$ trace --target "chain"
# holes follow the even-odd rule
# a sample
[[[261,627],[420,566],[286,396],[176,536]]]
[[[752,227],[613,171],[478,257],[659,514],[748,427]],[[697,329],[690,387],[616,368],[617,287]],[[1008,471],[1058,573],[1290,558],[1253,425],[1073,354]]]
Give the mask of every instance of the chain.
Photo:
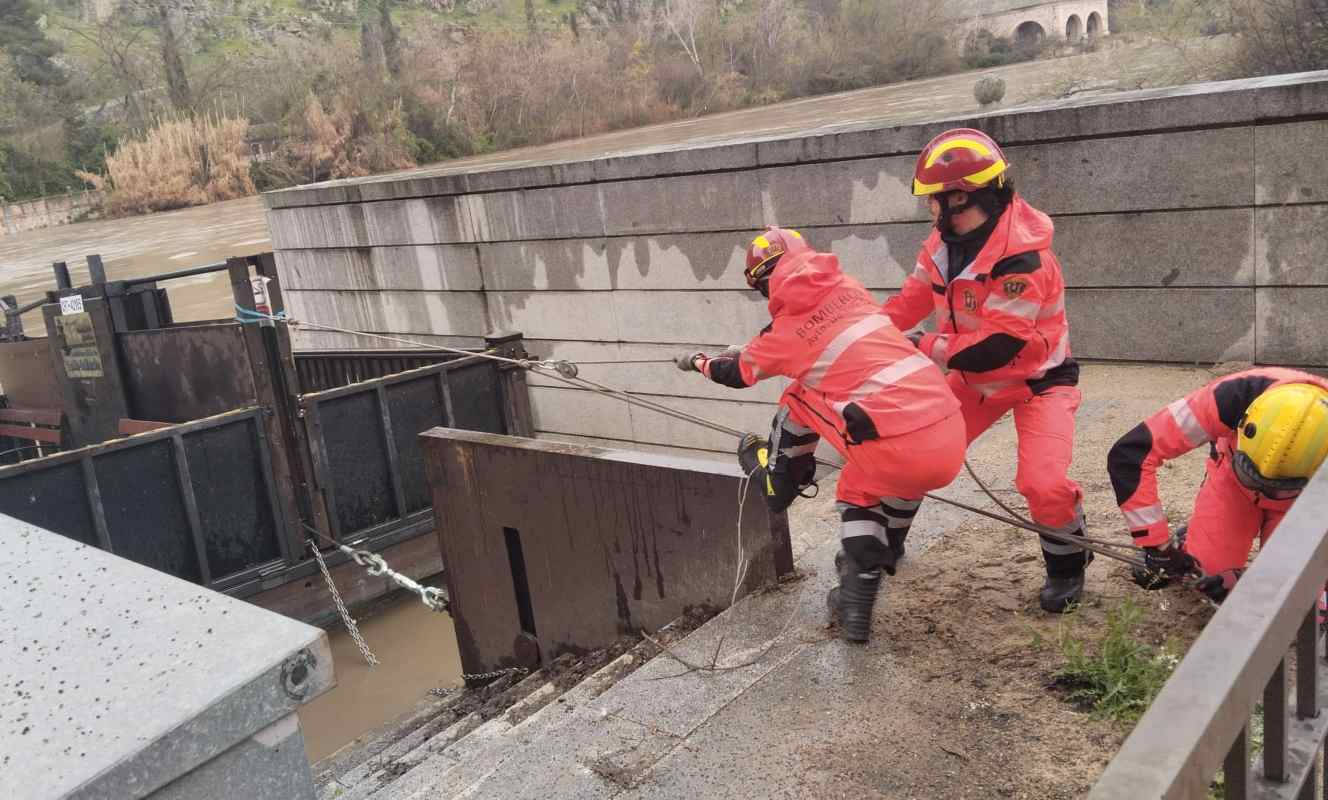
[[[433,611],[448,612],[451,605],[444,589],[436,587],[425,587],[411,578],[392,569],[380,555],[366,550],[352,548],[330,539],[308,524],[303,524],[306,530],[331,544],[340,550],[358,565],[366,569],[369,574],[376,577],[386,576],[399,586],[419,596],[424,605]],[[317,546],[310,540],[311,545],[317,554]],[[322,565],[321,553],[318,559]]]
[[[505,675],[524,675],[530,671],[523,667],[510,667],[484,673],[464,674],[460,675],[464,681],[482,681],[501,677]],[[443,687],[432,688],[427,692],[433,696],[443,698],[464,690],[465,686],[451,688]]]
[[[419,596],[423,604],[433,611],[449,612],[449,600],[443,588],[423,586],[408,576],[392,570],[381,555],[363,550],[357,550],[341,545],[337,546],[372,576],[386,576],[399,586]]]
[[[370,649],[358,629],[356,621],[350,614],[334,582],[320,550],[314,540],[309,539],[305,541],[314,555],[347,631],[355,642],[357,647],[368,664],[372,667],[377,666],[380,662]]]

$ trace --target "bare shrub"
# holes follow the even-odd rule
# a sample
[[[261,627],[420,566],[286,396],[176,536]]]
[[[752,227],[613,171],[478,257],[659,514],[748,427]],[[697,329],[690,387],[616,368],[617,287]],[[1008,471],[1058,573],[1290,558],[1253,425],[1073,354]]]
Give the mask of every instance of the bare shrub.
[[[107,194],[106,209],[110,215],[137,214],[216,202],[254,194],[255,188],[249,173],[248,148],[245,139],[250,124],[244,119],[217,114],[183,118],[163,118],[137,138],[123,139],[115,153],[106,157],[107,173],[104,177],[81,172],[79,176]]]
[[[291,137],[276,156],[272,171],[283,171],[295,182],[303,183],[368,175],[416,166],[410,152],[410,139],[404,123],[401,99],[376,107],[350,86],[334,94],[327,108],[317,95],[309,93],[302,114],[291,126]]]
[[[1006,85],[1003,79],[993,76],[985,76],[977,81],[974,86],[973,92],[975,100],[983,107],[998,103],[1004,98],[1006,91]]]
[[[1240,38],[1240,52],[1247,71],[1260,74],[1268,74],[1318,70],[1328,68],[1328,0],[1231,0],[1232,23]]]

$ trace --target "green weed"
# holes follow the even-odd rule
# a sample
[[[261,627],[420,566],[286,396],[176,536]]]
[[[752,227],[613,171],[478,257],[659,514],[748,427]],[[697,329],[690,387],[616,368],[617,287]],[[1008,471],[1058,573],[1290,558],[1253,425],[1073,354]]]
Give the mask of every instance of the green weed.
[[[1127,600],[1107,613],[1105,634],[1100,641],[1087,640],[1078,633],[1077,614],[1071,615],[1058,631],[1059,645],[1066,664],[1055,676],[1056,683],[1067,691],[1067,699],[1098,716],[1133,723],[1143,714],[1179,662],[1179,657],[1170,646],[1158,648],[1139,640],[1135,632],[1143,612],[1134,602]]]

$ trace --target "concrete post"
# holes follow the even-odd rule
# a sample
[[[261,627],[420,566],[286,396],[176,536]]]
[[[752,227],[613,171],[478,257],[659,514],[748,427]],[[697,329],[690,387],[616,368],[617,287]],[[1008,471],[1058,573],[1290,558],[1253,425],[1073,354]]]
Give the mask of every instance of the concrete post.
[[[23,689],[0,695],[0,751],[8,757],[3,775],[8,797],[226,799],[272,797],[313,800],[315,791],[295,710],[334,685],[330,649],[322,631],[8,517],[0,516],[0,539],[11,545],[0,549],[0,607],[16,611],[0,616],[0,640],[17,643],[0,661],[0,685]],[[75,566],[82,575],[76,582],[64,579]]]

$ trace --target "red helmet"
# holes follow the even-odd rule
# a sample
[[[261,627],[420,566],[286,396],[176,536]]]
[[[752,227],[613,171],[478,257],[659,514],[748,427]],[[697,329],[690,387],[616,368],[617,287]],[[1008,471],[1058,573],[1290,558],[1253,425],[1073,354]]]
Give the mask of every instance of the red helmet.
[[[987,135],[974,129],[962,128],[947,131],[932,139],[919,155],[916,163],[912,194],[922,196],[958,190],[972,192],[994,183],[999,187],[1004,181],[1002,177],[1009,166],[999,145]]]
[[[795,253],[811,249],[800,233],[795,230],[768,226],[765,232],[754,239],[747,249],[745,275],[749,287],[756,288],[759,283],[769,277],[776,264],[778,257],[788,253]]]

